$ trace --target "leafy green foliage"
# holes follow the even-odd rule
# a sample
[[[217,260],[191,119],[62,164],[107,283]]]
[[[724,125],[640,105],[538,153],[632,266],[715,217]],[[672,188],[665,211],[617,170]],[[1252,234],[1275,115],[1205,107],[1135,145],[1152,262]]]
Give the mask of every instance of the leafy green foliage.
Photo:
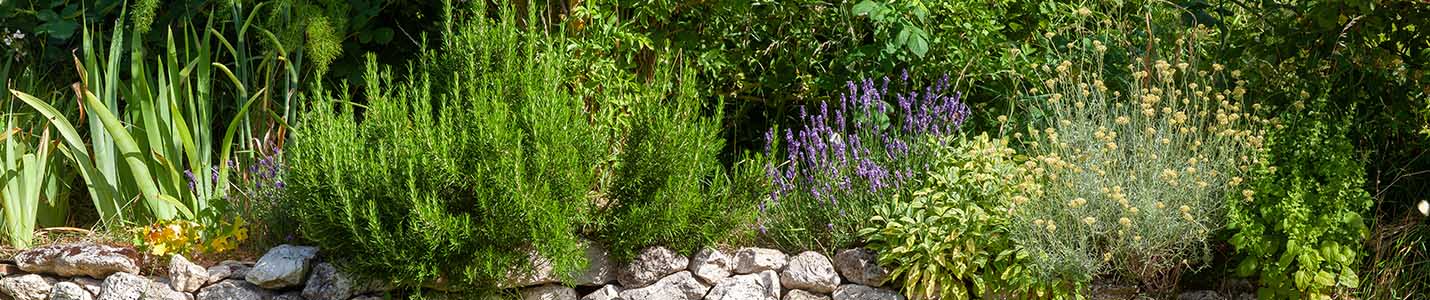
[[[4,156],[0,162],[0,168],[4,175],[0,177],[0,207],[4,217],[3,232],[10,246],[22,249],[30,247],[38,215],[59,213],[63,214],[66,207],[57,207],[59,199],[55,199],[55,194],[49,192],[46,188],[49,182],[57,179],[49,168],[52,162],[50,131],[47,125],[33,146],[28,139],[23,139],[19,128],[15,127],[15,119],[12,114],[7,119],[7,128],[14,128],[4,132],[2,137]]]
[[[1257,275],[1262,288],[1257,292],[1262,299],[1327,299],[1339,289],[1360,287],[1361,282],[1355,268],[1364,253],[1359,246],[1369,233],[1363,217],[1373,203],[1364,188],[1364,170],[1347,136],[1349,128],[1348,117],[1331,117],[1327,111],[1331,109],[1323,98],[1315,98],[1308,104],[1297,103],[1292,107],[1305,107],[1282,114],[1282,120],[1269,135],[1265,151],[1260,154],[1249,183],[1240,194],[1233,193],[1228,196],[1228,228],[1235,232],[1229,241],[1241,256],[1235,272],[1240,276]]]
[[[1006,140],[990,138],[986,134],[965,140],[955,137],[922,141],[935,144],[935,156],[920,188],[904,195],[909,200],[896,200],[878,207],[869,227],[860,230],[860,234],[868,239],[868,248],[879,252],[879,263],[893,267],[891,274],[902,286],[904,293],[916,299],[961,299],[988,298],[992,295],[1018,295],[1017,299],[1056,298],[1073,294],[1058,283],[1039,282],[1026,273],[1027,254],[1014,245],[1007,232],[1013,207],[1039,192],[1039,179],[1021,162],[1013,149],[1008,148]]]
[[[586,221],[587,194],[595,184],[595,168],[605,147],[582,112],[582,102],[563,85],[567,76],[562,51],[550,47],[557,41],[540,32],[520,30],[510,9],[504,7],[499,21],[484,18],[452,24],[439,50],[428,51],[402,81],[378,67],[370,55],[364,95],[368,101],[360,116],[351,96],[323,98],[299,121],[294,143],[285,151],[289,167],[285,192],[304,236],[326,250],[351,259],[347,266],[368,274],[383,274],[407,286],[441,280],[458,285],[492,283],[523,261],[529,248],[552,260],[557,274],[568,274],[581,264],[581,247],[576,236],[579,225]]]
[[[894,55],[910,53],[919,58],[923,58],[928,53],[931,36],[923,27],[928,23],[930,9],[920,1],[887,1],[865,0],[853,6],[852,11],[853,15],[866,16],[874,23],[875,32],[877,40],[884,41],[882,55]]]
[[[693,73],[686,70],[677,75],[663,71],[658,74],[634,107],[632,127],[627,135],[615,171],[615,183],[610,192],[612,205],[602,215],[609,224],[602,229],[601,238],[618,257],[629,257],[641,248],[653,245],[669,245],[688,250],[712,244],[732,229],[749,221],[750,205],[732,202],[729,179],[718,157],[723,146],[718,123],[721,115],[701,116],[701,99],[697,96]],[[679,81],[670,80],[674,76],[679,76]]]
[[[1304,1],[1250,1],[1193,7],[1192,12],[1204,13],[1226,30],[1216,52],[1247,73],[1248,96],[1279,110],[1287,110],[1298,101],[1308,101],[1298,90],[1323,91],[1331,107],[1340,108],[1323,112],[1332,117],[1350,116],[1347,135],[1353,149],[1364,156],[1366,188],[1376,191],[1379,210],[1392,211],[1410,207],[1430,189],[1430,176],[1406,176],[1430,170],[1430,161],[1422,157],[1423,149],[1430,149],[1430,135],[1420,134],[1427,122],[1421,109],[1430,105],[1430,76],[1430,7],[1418,1],[1379,0],[1352,1],[1342,0],[1308,0]]]

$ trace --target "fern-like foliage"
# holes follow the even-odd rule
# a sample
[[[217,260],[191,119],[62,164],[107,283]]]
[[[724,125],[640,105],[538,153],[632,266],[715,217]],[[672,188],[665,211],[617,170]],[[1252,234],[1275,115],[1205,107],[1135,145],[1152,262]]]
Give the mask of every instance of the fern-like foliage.
[[[612,202],[601,214],[604,221],[600,237],[617,257],[627,257],[640,248],[652,245],[668,245],[687,250],[713,242],[750,217],[748,205],[734,203],[730,197],[729,178],[718,157],[725,143],[720,134],[721,106],[716,104],[713,117],[702,115],[701,99],[697,96],[693,69],[680,72],[678,81],[674,81],[669,70],[661,70],[634,98],[632,122],[615,170],[616,180],[610,192]]]
[[[541,33],[520,30],[508,8],[497,21],[484,18],[455,24],[438,50],[427,52],[400,81],[369,56],[365,87],[366,107],[360,110],[351,97],[329,97],[304,117],[295,132],[295,142],[289,148],[290,176],[286,192],[304,236],[334,255],[347,259],[347,266],[363,274],[382,274],[410,286],[444,279],[451,284],[489,286],[514,266],[521,266],[528,248],[552,260],[558,274],[569,274],[580,266],[582,249],[575,232],[584,219],[587,195],[594,185],[594,166],[605,148],[582,112],[582,101],[568,92],[562,81],[566,76],[561,51],[550,48],[553,41]]]

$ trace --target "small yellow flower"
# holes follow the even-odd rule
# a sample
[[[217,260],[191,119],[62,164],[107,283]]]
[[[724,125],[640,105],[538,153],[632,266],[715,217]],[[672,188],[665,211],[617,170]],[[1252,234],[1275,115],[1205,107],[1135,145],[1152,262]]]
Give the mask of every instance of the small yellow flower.
[[[1036,219],[1032,222],[1037,226],[1044,226],[1045,222],[1044,220],[1040,219]]]
[[[1085,7],[1081,7],[1075,12],[1079,15],[1084,17],[1089,16],[1092,14],[1091,10]]]
[[[1134,215],[1138,214],[1140,211],[1141,210],[1137,207],[1130,207],[1128,210],[1130,211],[1128,212]]]
[[[1185,213],[1190,213],[1191,209],[1190,207],[1186,205],[1182,205],[1179,209],[1182,213],[1187,214]]]
[[[1116,118],[1116,123],[1120,125],[1125,125],[1129,123],[1130,123],[1130,118],[1129,118],[1125,116],[1120,116]]]
[[[1002,123],[1006,123],[1008,121],[1008,117],[1005,115],[999,115],[997,118],[998,122]]]
[[[1097,219],[1093,217],[1087,217],[1082,220],[1082,221],[1088,225],[1094,225],[1096,222],[1097,224]]]
[[[1123,217],[1118,220],[1119,224],[1129,227],[1131,226],[1131,221],[1129,218]]]
[[[1112,254],[1109,252],[1103,254],[1103,261],[1106,262],[1111,260],[1112,258]]]
[[[1255,193],[1255,192],[1249,189],[1245,189],[1241,192],[1243,196],[1248,198],[1252,197]]]
[[[1050,222],[1049,223],[1047,226],[1047,230],[1051,233],[1055,232],[1057,228],[1058,227],[1054,224]]]
[[[1142,236],[1138,235],[1137,235],[1133,237],[1133,240],[1136,241],[1140,241],[1142,238]]]

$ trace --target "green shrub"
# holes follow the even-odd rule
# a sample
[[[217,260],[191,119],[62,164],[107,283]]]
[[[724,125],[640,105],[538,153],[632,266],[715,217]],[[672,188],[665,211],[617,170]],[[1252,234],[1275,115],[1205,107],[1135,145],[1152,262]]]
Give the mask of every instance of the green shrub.
[[[577,229],[586,219],[587,193],[594,187],[594,167],[606,149],[582,112],[582,100],[570,94],[562,81],[566,77],[563,52],[551,47],[556,38],[519,29],[510,9],[502,9],[501,17],[494,21],[483,18],[449,25],[440,49],[426,52],[401,81],[369,60],[364,96],[368,101],[360,116],[351,96],[322,99],[303,117],[285,154],[289,169],[285,192],[304,236],[362,274],[379,274],[408,285],[443,279],[454,285],[492,283],[512,266],[521,266],[528,246],[552,261],[557,274],[568,274],[582,263]]]
[[[663,69],[635,97],[630,130],[625,136],[624,147],[619,155],[615,170],[615,182],[609,194],[610,207],[600,212],[605,224],[600,233],[601,239],[617,257],[629,257],[641,248],[652,245],[665,245],[687,250],[710,245],[731,229],[748,222],[750,205],[731,202],[729,179],[722,164],[718,159],[724,140],[720,137],[719,110],[712,116],[702,116],[701,98],[697,95],[693,71],[683,70],[678,75]]]
[[[1228,228],[1235,232],[1229,241],[1241,256],[1235,272],[1240,276],[1258,275],[1261,288],[1258,293],[1262,299],[1325,299],[1342,288],[1357,288],[1360,283],[1355,267],[1363,254],[1361,244],[1369,233],[1363,217],[1373,203],[1364,188],[1364,169],[1347,137],[1349,118],[1329,116],[1330,108],[1322,98],[1308,104],[1298,103],[1291,105],[1294,109],[1283,114],[1268,137],[1266,146],[1253,170],[1249,183],[1241,192],[1228,195]]]
[[[1026,132],[1014,136],[1024,142],[1034,174],[1047,177],[1043,195],[1017,207],[1011,231],[1017,243],[1031,251],[1037,275],[1047,281],[1087,282],[1096,276],[1111,275],[1132,279],[1154,292],[1172,291],[1183,269],[1198,269],[1210,261],[1209,237],[1224,223],[1223,195],[1231,192],[1251,151],[1262,139],[1253,125],[1260,120],[1243,111],[1239,90],[1229,80],[1223,65],[1200,60],[1195,30],[1177,31],[1175,39],[1145,41],[1082,36],[1081,31],[1067,32],[1067,44],[1047,45],[1046,61],[1058,62],[1041,66],[1024,100],[1033,119]],[[1111,63],[1112,57],[1129,57],[1127,65]]]
[[[1040,193],[1039,181],[1003,139],[991,139],[985,134],[965,141],[956,137],[924,140],[935,150],[930,168],[919,177],[927,179],[916,185],[921,187],[877,208],[869,226],[859,231],[868,241],[867,247],[878,252],[880,264],[894,267],[891,274],[906,294],[915,299],[950,299],[997,298],[991,295],[1012,296],[1017,299],[1054,298],[1068,294],[1069,287],[1058,282],[1040,282],[1026,273],[1027,253],[1014,245],[1007,234],[1011,214],[1015,206]]]

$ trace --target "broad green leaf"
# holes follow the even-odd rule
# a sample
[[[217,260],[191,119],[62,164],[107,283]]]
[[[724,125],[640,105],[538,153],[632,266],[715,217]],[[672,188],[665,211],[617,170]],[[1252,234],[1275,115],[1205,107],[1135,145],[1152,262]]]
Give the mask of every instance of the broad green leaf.
[[[1320,271],[1316,273],[1314,278],[1315,282],[1323,286],[1330,287],[1336,284],[1335,276],[1328,272],[1324,271]]]
[[[866,0],[857,4],[853,7],[851,12],[856,15],[865,15],[870,13],[879,8],[882,4],[878,3],[873,0]]]
[[[929,46],[927,38],[927,34],[920,29],[915,28],[915,34],[910,36],[907,44],[910,50],[918,57],[923,58],[929,49]]]

